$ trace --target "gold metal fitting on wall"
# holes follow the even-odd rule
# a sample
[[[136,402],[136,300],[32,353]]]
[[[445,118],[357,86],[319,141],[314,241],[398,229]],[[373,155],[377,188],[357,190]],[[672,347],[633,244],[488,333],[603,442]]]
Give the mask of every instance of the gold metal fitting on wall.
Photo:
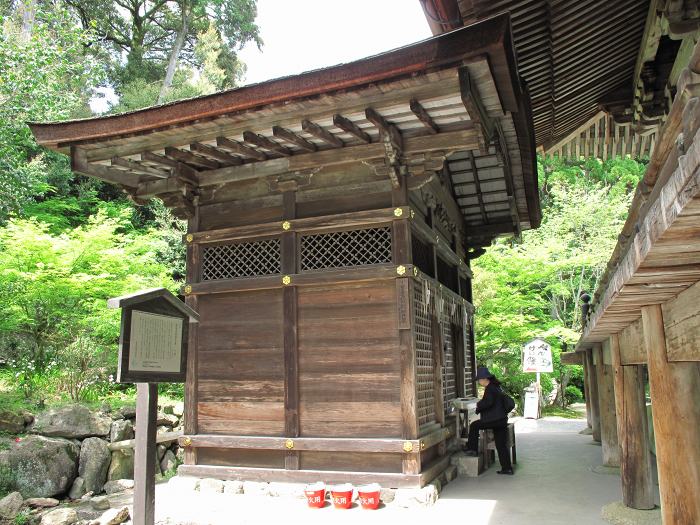
[[[396,217],[400,217],[403,215],[403,211],[402,208],[398,207],[394,209],[394,214]]]
[[[399,276],[403,276],[406,272],[406,268],[404,265],[400,265],[396,268],[396,272]]]
[[[412,452],[413,450],[413,443],[409,441],[405,441],[403,445],[403,450],[406,452]]]
[[[420,441],[420,449],[423,450],[425,449],[425,445],[426,446],[424,441]]]
[[[415,216],[415,212],[412,208],[410,211],[410,217],[412,220]]]
[[[186,294],[190,294],[192,291],[192,286],[188,284],[184,286],[184,293]]]
[[[282,224],[282,228],[285,232],[286,231],[290,230],[291,226],[291,223],[288,221],[284,221]]]
[[[285,441],[285,446],[288,450],[292,450],[294,448],[294,444],[293,440],[289,439]]]
[[[413,269],[413,273],[414,277],[417,277],[418,275],[418,268],[414,266]]]
[[[187,234],[186,236],[186,240],[189,244],[190,243],[192,242],[194,238],[193,234]]]
[[[282,279],[282,284],[286,286],[287,285],[291,284],[292,280],[290,276],[289,275],[285,275]]]
[[[192,439],[189,437],[185,437],[183,440],[183,446],[186,447],[190,447],[192,444]]]

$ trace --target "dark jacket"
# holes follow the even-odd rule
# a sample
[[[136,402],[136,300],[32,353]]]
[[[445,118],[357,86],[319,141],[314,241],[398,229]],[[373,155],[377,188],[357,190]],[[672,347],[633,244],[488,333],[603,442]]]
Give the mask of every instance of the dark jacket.
[[[481,400],[477,402],[476,409],[476,413],[481,415],[481,421],[485,423],[495,421],[506,418],[507,420],[508,415],[505,411],[502,399],[502,392],[501,387],[492,382],[486,386],[484,394]]]

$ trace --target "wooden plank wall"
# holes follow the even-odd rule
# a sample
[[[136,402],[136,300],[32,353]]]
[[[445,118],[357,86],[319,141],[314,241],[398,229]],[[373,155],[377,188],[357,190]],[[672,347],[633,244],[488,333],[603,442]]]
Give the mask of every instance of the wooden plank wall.
[[[674,299],[662,305],[668,361],[700,361],[700,346],[698,342],[700,338],[700,311],[697,306],[700,300],[700,281],[681,293]]]

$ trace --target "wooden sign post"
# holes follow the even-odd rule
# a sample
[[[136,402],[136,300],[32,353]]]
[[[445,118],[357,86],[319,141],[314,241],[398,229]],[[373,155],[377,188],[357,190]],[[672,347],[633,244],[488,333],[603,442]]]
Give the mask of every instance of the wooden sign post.
[[[133,508],[133,525],[150,525],[154,524],[155,490],[155,478],[153,467],[155,461],[158,382],[186,382],[188,324],[199,320],[198,314],[164,288],[158,288],[108,300],[108,308],[122,308],[117,382],[137,383],[136,425],[134,480],[135,486]]]

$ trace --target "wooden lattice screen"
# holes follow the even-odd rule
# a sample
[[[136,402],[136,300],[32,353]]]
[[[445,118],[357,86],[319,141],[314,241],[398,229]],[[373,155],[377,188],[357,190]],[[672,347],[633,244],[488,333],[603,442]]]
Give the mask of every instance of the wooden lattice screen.
[[[277,274],[281,273],[281,251],[279,238],[216,245],[205,247],[202,252],[201,277],[202,281],[248,277]]]
[[[307,271],[331,268],[360,266],[376,264],[390,263],[392,259],[392,242],[391,227],[381,227],[350,230],[318,234],[302,235],[300,241],[300,271]]]
[[[432,345],[430,295],[420,281],[414,288],[414,329],[416,364],[417,406],[419,426],[423,427],[435,421],[434,404],[433,364]]]
[[[423,242],[420,238],[413,234],[412,239],[412,248],[413,264],[419,268],[417,269],[430,276],[435,276],[433,253],[432,246],[427,243]]]

